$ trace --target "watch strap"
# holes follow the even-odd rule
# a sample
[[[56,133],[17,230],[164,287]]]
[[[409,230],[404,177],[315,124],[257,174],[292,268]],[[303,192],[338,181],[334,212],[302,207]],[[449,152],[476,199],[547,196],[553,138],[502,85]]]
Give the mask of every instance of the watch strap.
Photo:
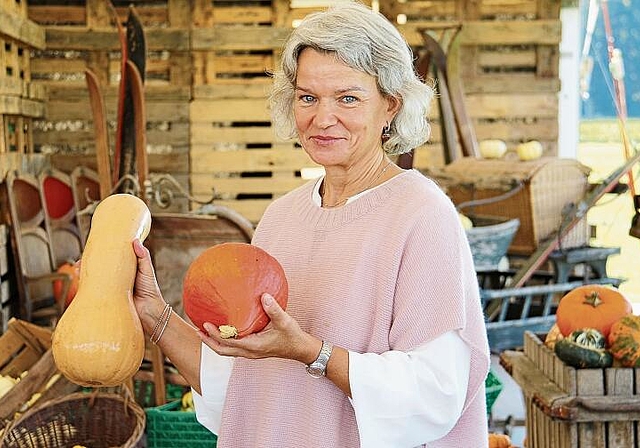
[[[307,373],[315,378],[319,378],[326,375],[326,368],[332,352],[333,346],[332,344],[328,342],[323,340],[322,343],[321,349],[315,361],[310,364],[306,366]]]

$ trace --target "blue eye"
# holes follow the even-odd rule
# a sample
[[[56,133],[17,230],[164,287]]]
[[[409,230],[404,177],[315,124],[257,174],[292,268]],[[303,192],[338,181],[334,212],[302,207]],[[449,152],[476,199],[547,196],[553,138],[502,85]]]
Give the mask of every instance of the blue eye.
[[[345,103],[350,104],[357,102],[358,100],[355,96],[349,95],[344,95],[346,96],[342,97],[342,101]]]
[[[310,103],[314,101],[315,99],[312,95],[308,95],[306,94],[304,95],[300,95],[298,99],[304,103]]]

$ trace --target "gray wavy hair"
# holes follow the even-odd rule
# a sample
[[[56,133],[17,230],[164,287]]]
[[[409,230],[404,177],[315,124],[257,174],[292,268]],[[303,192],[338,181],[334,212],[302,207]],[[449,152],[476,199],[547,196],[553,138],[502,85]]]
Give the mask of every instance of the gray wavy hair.
[[[333,53],[339,61],[356,70],[369,74],[376,79],[379,90],[383,95],[398,98],[402,104],[391,124],[391,136],[383,145],[385,152],[391,155],[405,153],[422,144],[428,139],[430,132],[427,115],[434,92],[431,86],[427,85],[417,76],[413,64],[413,52],[397,29],[382,15],[357,2],[338,3],[325,11],[308,15],[290,35],[283,50],[280,69],[274,75],[274,83],[270,98],[270,110],[276,134],[279,138],[290,139],[297,137],[293,108],[298,57],[302,50],[309,47],[321,52]]]

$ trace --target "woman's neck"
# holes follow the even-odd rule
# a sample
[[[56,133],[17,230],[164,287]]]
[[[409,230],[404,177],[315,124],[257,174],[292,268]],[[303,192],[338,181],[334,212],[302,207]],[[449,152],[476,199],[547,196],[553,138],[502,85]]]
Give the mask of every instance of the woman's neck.
[[[338,171],[329,169],[326,174],[321,187],[320,192],[322,199],[322,206],[326,208],[338,207],[344,205],[348,200],[351,197],[376,186],[389,178],[389,173],[393,165],[392,161],[384,155],[371,163],[364,165],[362,170],[358,171],[355,167],[345,170]]]

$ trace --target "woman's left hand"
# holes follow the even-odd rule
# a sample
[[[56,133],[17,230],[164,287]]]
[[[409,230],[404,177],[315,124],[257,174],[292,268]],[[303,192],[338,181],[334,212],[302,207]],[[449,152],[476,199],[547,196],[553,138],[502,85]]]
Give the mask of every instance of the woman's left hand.
[[[304,363],[309,363],[316,357],[321,345],[320,341],[302,330],[296,320],[284,311],[272,296],[265,293],[262,297],[262,307],[271,320],[266,327],[258,333],[251,334],[239,339],[224,339],[220,337],[220,333],[217,327],[210,323],[205,323],[204,327],[209,334],[199,333],[203,342],[220,355],[253,359],[273,357],[297,360]]]

